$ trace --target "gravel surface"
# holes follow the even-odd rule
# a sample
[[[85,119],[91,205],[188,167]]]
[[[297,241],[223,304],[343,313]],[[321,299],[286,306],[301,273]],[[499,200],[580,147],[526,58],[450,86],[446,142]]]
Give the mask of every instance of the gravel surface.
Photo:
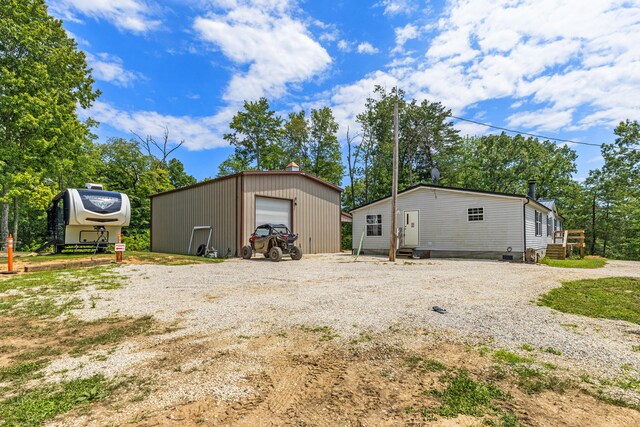
[[[377,257],[361,257],[354,263],[349,255],[310,255],[297,262],[286,259],[277,264],[258,257],[249,261],[234,259],[223,263],[181,266],[125,265],[118,270],[130,279],[121,290],[91,291],[92,295],[99,294],[95,308],[86,308],[77,312],[80,318],[92,320],[115,314],[137,316],[151,314],[163,321],[181,320],[185,329],[171,335],[205,334],[223,331],[238,335],[257,335],[284,327],[329,325],[343,337],[355,336],[363,330],[383,331],[393,327],[417,327],[451,334],[459,339],[494,343],[498,346],[515,349],[526,342],[539,349],[551,347],[562,352],[562,357],[547,355],[559,363],[615,375],[625,363],[640,369],[640,353],[632,351],[632,346],[640,344],[640,326],[628,322],[589,318],[561,313],[532,303],[543,293],[560,285],[561,280],[615,276],[640,276],[640,263],[612,261],[605,268],[590,270],[553,268],[545,266],[469,260],[399,260],[395,265]],[[430,309],[436,305],[448,309],[446,314],[437,314]]]

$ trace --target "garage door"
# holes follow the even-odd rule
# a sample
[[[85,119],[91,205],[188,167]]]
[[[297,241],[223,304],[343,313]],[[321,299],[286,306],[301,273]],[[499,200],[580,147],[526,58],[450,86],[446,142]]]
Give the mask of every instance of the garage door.
[[[284,224],[290,228],[291,224],[291,200],[276,199],[261,197],[256,197],[256,227],[260,225],[268,223],[279,224]]]

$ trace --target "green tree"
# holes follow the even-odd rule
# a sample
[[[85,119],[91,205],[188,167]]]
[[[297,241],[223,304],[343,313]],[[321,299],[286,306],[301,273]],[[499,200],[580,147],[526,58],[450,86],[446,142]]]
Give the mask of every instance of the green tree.
[[[636,121],[625,120],[618,125],[614,132],[617,137],[613,143],[602,145],[601,152],[605,163],[601,169],[591,171],[585,183],[589,196],[588,201],[591,207],[590,236],[589,246],[591,253],[613,258],[634,259],[640,258],[640,124]]]
[[[281,128],[282,121],[270,107],[267,99],[263,97],[254,102],[245,101],[244,110],[237,113],[233,118],[229,126],[232,132],[224,135],[224,139],[235,147],[235,156],[238,163],[242,164],[255,162],[255,169],[259,170],[270,169],[279,169],[282,162],[282,150],[280,146]]]
[[[194,177],[190,175],[185,172],[183,163],[176,158],[172,158],[168,163],[166,168],[168,172],[168,176],[171,183],[173,187],[178,188],[194,184],[198,181]]]
[[[103,183],[108,190],[126,193],[131,201],[131,224],[125,231],[129,236],[147,232],[150,224],[150,203],[149,196],[156,193],[173,189],[169,176],[170,172],[157,164],[156,159],[142,152],[140,145],[137,141],[127,141],[121,138],[111,138],[104,144],[100,144],[101,162],[98,172],[99,182]]]
[[[309,171],[319,177],[336,185],[340,185],[344,172],[344,168],[340,148],[337,137],[338,125],[333,116],[332,110],[325,106],[324,108],[311,110],[309,128],[309,135],[310,139],[309,143],[307,156],[310,168]]]
[[[306,117],[306,111],[302,111],[289,113],[288,120],[284,121],[282,136],[282,144],[287,160],[296,162],[302,170],[310,170],[311,166],[308,152],[310,143],[309,126]]]
[[[53,176],[61,170],[57,162],[74,153],[92,137],[88,129],[91,122],[81,123],[76,114],[76,107],[88,108],[100,93],[92,89],[93,80],[87,65],[84,53],[78,50],[75,41],[68,37],[60,21],[49,16],[44,0],[7,0],[0,3],[0,201],[2,205],[0,216],[0,241],[5,242],[9,229],[10,201],[14,207],[14,223],[19,224],[19,201],[27,196],[33,200],[47,200],[53,191],[43,183],[45,178]],[[27,174],[30,184],[26,185]]]
[[[416,182],[427,181],[430,177],[431,168],[443,166],[435,160],[439,157],[445,160],[451,147],[459,141],[458,131],[450,120],[451,112],[438,102],[433,103],[424,99],[420,104],[414,100],[406,104],[399,124],[401,139],[400,180],[407,186],[411,186]]]

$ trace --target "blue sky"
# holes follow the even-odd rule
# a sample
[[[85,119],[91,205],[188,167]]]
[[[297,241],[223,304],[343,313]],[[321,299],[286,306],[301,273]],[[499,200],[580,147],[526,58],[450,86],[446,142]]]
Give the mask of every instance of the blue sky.
[[[217,166],[232,152],[222,137],[233,114],[241,108],[242,100],[265,96],[282,116],[293,110],[330,106],[340,124],[341,141],[348,126],[357,131],[356,117],[375,84],[403,87],[409,97],[441,102],[458,116],[553,137],[596,143],[613,141],[613,129],[620,120],[640,118],[640,1],[602,0],[460,0],[438,1],[397,0],[361,1],[229,0],[47,0],[51,13],[65,20],[65,27],[86,53],[102,95],[90,110],[81,112],[101,122],[97,132],[101,140],[114,136],[132,137],[131,131],[160,138],[166,126],[172,139],[186,142],[175,155],[185,163],[186,171],[200,179],[216,175]],[[575,145],[579,155],[577,179],[584,179],[590,169],[602,166],[599,148]],[[492,133],[488,129],[461,121],[456,125],[464,135]]]

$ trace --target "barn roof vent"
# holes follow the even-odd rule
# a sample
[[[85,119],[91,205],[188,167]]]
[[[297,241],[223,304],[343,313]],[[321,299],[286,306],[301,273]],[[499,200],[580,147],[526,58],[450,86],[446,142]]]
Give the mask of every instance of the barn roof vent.
[[[294,162],[292,161],[286,166],[285,170],[288,171],[300,171],[300,167]]]

